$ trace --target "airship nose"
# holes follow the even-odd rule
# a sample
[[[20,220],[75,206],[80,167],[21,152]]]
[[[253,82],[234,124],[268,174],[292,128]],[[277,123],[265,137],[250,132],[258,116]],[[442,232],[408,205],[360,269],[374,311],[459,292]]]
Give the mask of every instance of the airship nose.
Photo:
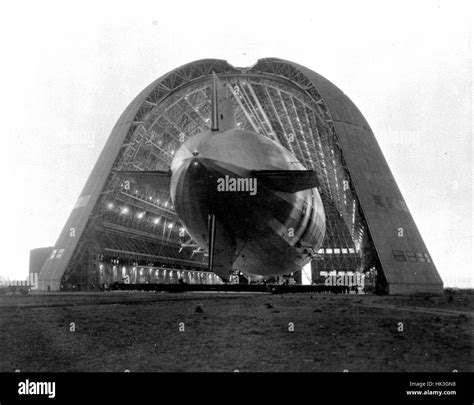
[[[175,210],[185,226],[189,229],[196,229],[200,230],[192,237],[196,240],[202,239],[201,242],[205,242],[201,235],[207,232],[207,219],[208,215],[214,213],[218,207],[217,182],[219,175],[219,170],[213,162],[207,159],[196,156],[189,157],[191,158],[184,159],[176,166],[172,173],[171,190],[171,195]]]
[[[219,169],[213,162],[208,159],[202,158],[198,156],[194,156],[182,160],[179,165],[175,165],[173,172],[175,190],[176,194],[185,199],[193,198],[202,202],[207,201],[211,201],[214,196]]]

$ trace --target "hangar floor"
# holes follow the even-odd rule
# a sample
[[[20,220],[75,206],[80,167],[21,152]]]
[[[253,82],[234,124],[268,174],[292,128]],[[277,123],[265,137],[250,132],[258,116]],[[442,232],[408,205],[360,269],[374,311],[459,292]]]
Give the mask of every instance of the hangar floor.
[[[390,297],[320,294],[294,294],[274,295],[262,293],[168,293],[108,292],[104,293],[61,293],[0,296],[0,372],[13,371],[193,371],[350,371],[472,371],[472,329],[474,317],[474,295],[458,294],[435,297]]]

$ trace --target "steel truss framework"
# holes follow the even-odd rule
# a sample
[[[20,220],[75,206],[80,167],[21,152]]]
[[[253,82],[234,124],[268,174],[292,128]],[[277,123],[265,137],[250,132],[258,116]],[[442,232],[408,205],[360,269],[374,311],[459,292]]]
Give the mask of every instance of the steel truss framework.
[[[366,270],[380,265],[341,146],[329,108],[314,85],[303,72],[288,62],[277,59],[262,59],[253,68],[237,69],[222,60],[204,60],[188,64],[171,72],[158,80],[143,91],[125,112],[126,122],[119,122],[111,137],[119,133],[122,138],[110,141],[117,144],[111,156],[103,152],[92,175],[101,176],[100,191],[84,196],[84,190],[78,202],[80,208],[81,198],[88,199],[82,205],[90,208],[78,216],[83,222],[83,230],[77,239],[72,242],[67,239],[68,222],[56,245],[58,253],[62,244],[69,255],[63,262],[64,269],[59,271],[63,283],[81,282],[90,286],[98,283],[97,266],[102,261],[120,261],[127,264],[172,265],[178,268],[205,268],[207,260],[203,253],[193,247],[193,243],[182,228],[172,206],[167,190],[152,190],[134,183],[130,187],[114,171],[121,170],[167,170],[175,152],[185,140],[210,127],[210,75],[214,71],[225,84],[232,97],[238,126],[274,140],[289,150],[307,169],[316,170],[321,185],[320,190],[326,210],[327,220],[326,237],[315,266],[316,270]],[[104,168],[96,168],[101,165],[100,159],[105,159]],[[86,188],[92,189],[94,185],[86,184]],[[180,248],[183,243],[192,247]],[[48,261],[42,271],[48,270]],[[71,243],[65,245],[61,238]]]

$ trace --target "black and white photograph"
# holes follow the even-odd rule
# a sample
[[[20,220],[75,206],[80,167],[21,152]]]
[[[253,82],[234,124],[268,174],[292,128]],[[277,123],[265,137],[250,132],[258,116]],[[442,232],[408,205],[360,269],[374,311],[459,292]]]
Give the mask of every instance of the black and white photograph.
[[[301,393],[332,387],[334,398],[366,401],[385,395],[401,403],[473,403],[474,393],[468,381],[474,370],[473,190],[472,103],[473,7],[469,1],[426,0],[406,1],[168,1],[22,1],[3,4],[0,12],[2,159],[0,302],[0,403],[69,402],[75,398],[94,400],[93,388],[77,393],[74,386],[96,387],[101,395],[128,395],[140,385],[133,402],[144,403],[153,389],[180,391],[193,378],[200,395],[211,395],[215,386],[257,386],[264,391]]]

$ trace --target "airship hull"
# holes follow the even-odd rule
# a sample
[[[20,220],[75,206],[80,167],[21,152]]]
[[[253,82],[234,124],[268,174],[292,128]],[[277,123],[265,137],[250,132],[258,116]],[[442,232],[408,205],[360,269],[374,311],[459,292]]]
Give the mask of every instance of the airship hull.
[[[288,150],[273,141],[255,133],[238,129],[231,129],[220,133],[207,132],[199,134],[185,142],[177,152],[171,166],[171,182],[170,189],[174,207],[182,223],[192,238],[205,250],[209,252],[209,214],[214,215],[216,224],[215,241],[215,272],[226,279],[231,271],[237,270],[249,275],[268,276],[288,274],[299,270],[313,258],[324,237],[325,229],[325,217],[323,205],[317,189],[313,188],[292,192],[278,191],[255,174],[264,171],[297,171],[305,169]]]

